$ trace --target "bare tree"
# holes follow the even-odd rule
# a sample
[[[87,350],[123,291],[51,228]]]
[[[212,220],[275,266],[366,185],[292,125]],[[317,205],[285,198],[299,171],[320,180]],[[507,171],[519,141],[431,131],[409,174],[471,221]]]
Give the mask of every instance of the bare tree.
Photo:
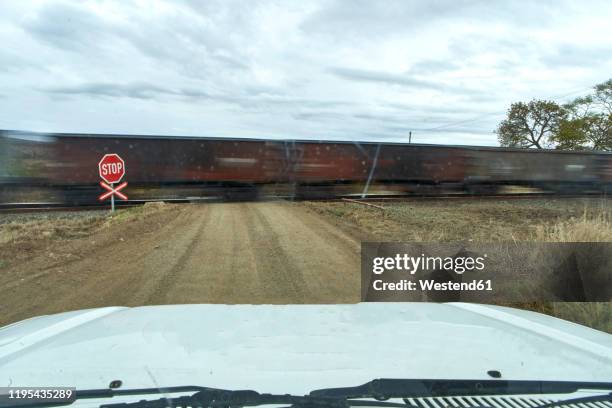
[[[496,131],[501,146],[509,147],[536,148],[540,149],[551,147],[558,132],[560,124],[565,115],[565,109],[553,101],[537,100],[533,100],[528,103],[519,102],[513,103],[508,111],[507,118],[500,123]]]

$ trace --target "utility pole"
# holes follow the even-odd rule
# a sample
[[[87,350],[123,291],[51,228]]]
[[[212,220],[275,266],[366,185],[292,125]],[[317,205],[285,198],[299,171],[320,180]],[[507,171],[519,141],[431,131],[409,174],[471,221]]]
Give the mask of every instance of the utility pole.
[[[412,131],[409,131],[409,145],[411,143]]]

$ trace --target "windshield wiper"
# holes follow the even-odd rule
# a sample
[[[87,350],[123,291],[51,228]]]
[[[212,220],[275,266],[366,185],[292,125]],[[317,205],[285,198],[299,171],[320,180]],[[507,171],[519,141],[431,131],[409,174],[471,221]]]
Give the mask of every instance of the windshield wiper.
[[[352,401],[345,398],[305,396],[300,396],[288,394],[269,394],[261,393],[251,390],[228,390],[196,386],[181,386],[177,387],[130,389],[123,390],[109,389],[76,390],[73,400],[66,402],[37,402],[27,403],[21,402],[17,405],[8,406],[18,408],[32,408],[70,405],[79,400],[141,395],[162,394],[172,394],[194,392],[191,396],[166,397],[153,400],[145,400],[129,403],[114,403],[100,405],[100,408],[158,408],[191,406],[196,407],[221,408],[232,408],[273,404],[286,404],[294,407],[315,408],[348,408],[356,406],[372,406],[386,408],[419,408],[403,403],[372,401]]]
[[[266,394],[251,390],[228,390],[196,386],[186,386],[159,388],[125,389],[106,389],[76,390],[73,400],[65,402],[38,402],[26,403],[22,401],[13,407],[24,408],[32,408],[69,405],[80,400],[158,394],[194,393],[186,396],[166,397],[129,403],[114,403],[101,405],[100,408],[158,408],[190,406],[212,408],[236,408],[276,404],[287,405],[294,408],[346,408],[362,406],[389,408],[418,408],[405,399],[408,398],[476,396],[546,394],[570,394],[580,390],[603,391],[612,391],[612,382],[531,381],[503,380],[445,380],[423,379],[377,379],[356,387],[330,388],[315,390],[304,396],[285,394]],[[610,401],[612,394],[602,394],[597,396],[577,398],[548,403],[535,408],[549,408],[566,404],[585,402]],[[402,398],[406,403],[383,402],[391,398]],[[376,400],[358,400],[367,398]]]
[[[503,380],[463,380],[417,379],[377,379],[359,386],[313,390],[309,395],[320,397],[351,398],[373,398],[380,401],[392,398],[454,397],[467,396],[550,394],[566,394],[573,393],[579,390],[612,391],[612,382],[543,381]]]
[[[146,400],[130,403],[117,403],[100,405],[100,408],[157,408],[180,407],[235,408],[264,405],[281,404],[286,404],[293,408],[344,408],[357,407],[418,408],[405,400],[406,404],[380,401],[356,400],[344,396],[340,397],[318,396],[309,395],[305,396],[298,396],[287,394],[263,394],[250,390],[241,390],[231,391],[208,388],[189,396],[183,396],[175,398],[161,398],[154,400]],[[612,390],[612,383],[580,382],[509,381],[512,385],[510,394],[534,394],[534,390],[539,389],[538,394],[548,394],[571,393],[580,390],[603,390],[602,386]],[[612,401],[612,393],[565,399],[535,406],[531,408],[551,408],[574,404],[594,402]],[[479,395],[499,395],[490,393],[494,385],[489,384],[489,391]],[[470,408],[491,408],[486,406],[474,406]],[[134,395],[135,390],[125,390]],[[425,380],[429,381],[441,381],[439,380]],[[518,392],[521,390],[530,392]],[[358,398],[367,398],[363,396]]]

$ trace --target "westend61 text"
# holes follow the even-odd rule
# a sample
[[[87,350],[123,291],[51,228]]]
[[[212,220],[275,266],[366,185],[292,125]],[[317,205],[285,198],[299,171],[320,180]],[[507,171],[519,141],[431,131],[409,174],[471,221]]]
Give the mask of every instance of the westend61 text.
[[[372,285],[373,289],[377,291],[417,291],[415,290],[429,291],[493,291],[491,280],[474,280],[467,282],[455,282],[451,281],[443,282],[437,282],[433,280],[419,280],[418,283],[413,281],[403,280],[395,282],[385,282],[381,280],[373,280]]]

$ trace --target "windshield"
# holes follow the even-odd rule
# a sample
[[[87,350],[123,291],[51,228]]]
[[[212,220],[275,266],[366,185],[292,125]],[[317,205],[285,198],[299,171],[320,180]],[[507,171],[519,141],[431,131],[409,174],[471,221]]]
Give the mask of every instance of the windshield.
[[[13,390],[34,387],[74,390],[131,390],[189,386],[303,396],[317,389],[352,387],[377,379],[553,381],[609,384],[612,376],[612,40],[605,34],[612,12],[609,2],[501,3],[438,1],[201,1],[11,0],[0,3],[0,310],[0,398]],[[534,398],[530,405],[603,394],[590,389]],[[466,408],[494,404],[494,400],[457,401]],[[394,398],[394,404],[420,404],[412,394]],[[329,404],[312,399],[278,402],[291,405]],[[456,393],[433,398],[466,398],[477,394]],[[129,401],[167,397],[130,395]]]

